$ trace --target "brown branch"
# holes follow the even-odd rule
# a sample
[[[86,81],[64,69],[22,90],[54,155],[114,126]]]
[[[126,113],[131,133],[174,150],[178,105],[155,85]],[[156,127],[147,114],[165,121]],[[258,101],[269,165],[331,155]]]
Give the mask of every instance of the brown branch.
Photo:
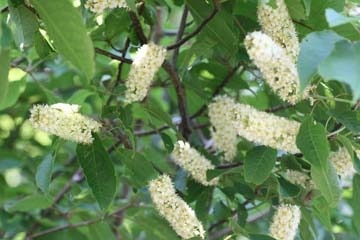
[[[282,105],[277,106],[270,108],[266,109],[265,112],[270,113],[271,113],[287,109],[295,106],[291,104],[284,104]]]
[[[180,127],[182,133],[186,140],[190,136],[191,132],[191,126],[190,119],[188,114],[186,101],[185,94],[185,90],[181,82],[177,73],[173,67],[166,61],[161,65],[164,69],[169,75],[174,86],[176,91],[178,102],[178,107],[181,118],[182,119]]]
[[[7,6],[3,7],[0,11],[2,13],[8,12],[9,11],[9,7]]]
[[[124,57],[116,55],[112,53],[99,48],[95,48],[95,52],[102,55],[106,56],[112,59],[118,60],[125,63],[130,64],[132,64],[133,61],[130,59],[128,59]]]
[[[235,162],[233,163],[221,165],[219,165],[215,168],[218,169],[229,169],[238,167],[244,164],[242,163],[244,162]]]
[[[147,40],[142,28],[141,24],[135,12],[131,11],[130,10],[130,15],[133,25],[134,29],[139,40],[141,44],[142,45],[147,43]]]
[[[46,230],[33,234],[27,238],[28,240],[46,235],[51,233],[58,232],[63,230],[68,229],[78,228],[84,226],[88,226],[99,222],[103,220],[103,218],[96,218],[98,219],[94,219],[81,222],[73,224],[68,224],[61,226],[50,228]],[[115,216],[129,208],[133,207],[134,204],[132,203],[112,213],[105,217]]]
[[[186,5],[185,6],[181,19],[179,28],[176,39],[176,42],[180,41],[184,33],[186,25],[186,21],[188,14],[188,9]],[[175,48],[174,53],[173,51],[172,61],[173,67],[174,65],[176,69],[177,58],[179,53],[179,48]]]
[[[293,18],[293,22],[306,28],[313,31],[314,29],[311,27],[300,21],[294,20]]]
[[[214,0],[214,5],[215,5],[213,10],[209,16],[205,18],[193,32],[187,35],[187,36],[173,44],[166,47],[167,50],[170,50],[178,48],[182,45],[201,32],[201,31],[215,16],[219,11],[220,9],[220,4],[218,0]]]
[[[221,85],[217,86],[213,93],[211,97],[211,99],[213,98],[220,93],[220,92],[232,78],[234,76],[241,65],[243,63],[239,62],[228,74],[220,84]],[[207,108],[207,104],[204,104],[198,111],[191,116],[192,119],[197,117],[201,115],[206,109]],[[242,74],[243,70],[244,72],[244,68],[241,73]]]

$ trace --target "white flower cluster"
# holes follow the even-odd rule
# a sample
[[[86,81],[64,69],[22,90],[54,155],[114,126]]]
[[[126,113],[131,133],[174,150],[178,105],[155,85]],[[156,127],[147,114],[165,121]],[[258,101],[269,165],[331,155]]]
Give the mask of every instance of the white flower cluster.
[[[126,1],[127,0],[89,0],[85,3],[85,7],[89,9],[91,9],[89,10],[96,13],[100,13],[104,12],[105,9],[110,8],[110,9],[117,8],[126,8],[128,7]]]
[[[296,139],[300,126],[299,122],[291,120],[268,113],[256,110],[256,109],[248,105],[241,104],[237,104],[235,108],[233,124],[238,134],[248,140],[256,143],[285,151],[293,154],[301,152],[296,145]]]
[[[230,161],[236,156],[237,150],[237,134],[232,124],[228,124],[233,120],[233,109],[236,103],[232,98],[225,96],[219,96],[214,98],[214,101],[208,106],[209,118],[212,125],[211,132],[212,137],[215,150],[224,151],[224,161]]]
[[[192,177],[193,178],[200,183],[207,186],[214,185],[218,184],[218,178],[215,178],[208,182],[206,174],[207,170],[213,169],[215,168],[210,161],[200,154],[196,149],[192,148],[188,142],[178,141],[175,145],[172,153],[174,157],[175,163],[184,169],[189,172]]]
[[[245,46],[250,57],[263,74],[264,78],[276,94],[280,96],[281,99],[290,103],[294,104],[301,99],[306,97],[306,92],[303,96],[299,96],[299,78],[295,63],[282,47],[267,35],[261,32],[254,32],[247,35],[245,39]]]
[[[187,203],[180,198],[176,193],[171,180],[169,176],[163,175],[156,179],[151,181],[149,185],[149,189],[151,196],[153,202],[161,215],[167,220],[178,235],[185,239],[189,239],[194,237],[199,236],[204,239],[205,232],[203,228],[202,224],[197,218],[194,211],[189,207]]]
[[[344,178],[345,177],[352,176],[355,172],[354,165],[353,167],[353,162],[349,153],[345,147],[341,147],[337,152],[331,152],[329,156],[330,161],[332,162],[337,174]],[[356,155],[360,156],[359,151],[356,151]]]
[[[293,240],[295,237],[301,217],[301,212],[299,207],[295,205],[285,204],[281,204],[278,208],[273,218],[272,225],[271,223],[270,230],[270,235],[276,239],[279,240]]]
[[[284,0],[276,0],[276,9],[266,3],[265,1],[259,1],[258,14],[258,21],[262,27],[262,31],[269,36],[276,42],[285,49],[287,54],[292,57],[293,61],[297,62],[299,51],[299,43],[295,28],[291,18],[289,15],[287,7]]]
[[[360,16],[360,5],[358,3],[354,3],[354,2],[347,0],[349,1],[346,1],[344,9],[345,14],[347,14],[347,15],[352,17],[356,17]]]
[[[310,177],[306,174],[302,172],[294,170],[290,170],[288,169],[286,173],[287,179],[287,180],[293,184],[299,185],[306,189],[314,189],[315,187],[314,183]]]
[[[129,103],[143,100],[147,94],[154,76],[164,61],[166,56],[166,49],[162,47],[156,45],[152,43],[143,45],[139,48],[136,54],[129,73],[128,79],[125,84],[127,88],[126,95],[126,102]]]
[[[69,140],[80,143],[89,144],[93,142],[92,132],[97,132],[100,130],[101,124],[94,120],[78,113],[79,109],[79,105],[72,105],[60,103],[48,106],[50,105],[34,105],[32,109],[30,110],[31,114],[30,121],[33,127],[55,135],[67,140]]]

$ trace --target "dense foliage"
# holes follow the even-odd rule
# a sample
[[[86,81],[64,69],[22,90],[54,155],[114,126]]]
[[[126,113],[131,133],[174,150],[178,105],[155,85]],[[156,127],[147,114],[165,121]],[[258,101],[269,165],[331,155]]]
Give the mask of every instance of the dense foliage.
[[[7,0],[0,3],[0,239],[147,239],[241,239],[262,240],[360,239],[360,113],[358,109],[360,92],[360,0],[87,0]]]

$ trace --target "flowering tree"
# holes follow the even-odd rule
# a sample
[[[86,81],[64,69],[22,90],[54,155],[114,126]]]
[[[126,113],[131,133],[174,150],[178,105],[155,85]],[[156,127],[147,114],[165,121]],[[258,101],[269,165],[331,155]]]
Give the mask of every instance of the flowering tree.
[[[359,141],[360,51],[360,8],[357,0],[69,0],[10,0],[1,2],[0,51],[0,239],[28,239],[212,239],[288,240],[299,239],[360,239],[360,145]]]

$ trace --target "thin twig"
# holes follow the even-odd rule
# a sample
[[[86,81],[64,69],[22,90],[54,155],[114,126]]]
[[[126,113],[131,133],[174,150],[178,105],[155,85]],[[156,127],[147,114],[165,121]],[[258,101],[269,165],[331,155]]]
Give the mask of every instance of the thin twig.
[[[219,165],[215,168],[218,169],[229,169],[238,167],[244,164],[242,163],[244,162],[235,162],[233,163],[221,165]]]
[[[270,108],[266,109],[265,112],[270,113],[271,113],[287,109],[295,106],[291,104],[284,104],[282,105],[277,106]]]
[[[179,28],[176,39],[176,42],[180,41],[184,33],[186,25],[186,21],[188,14],[188,9],[186,5],[185,6],[181,19]],[[176,48],[173,53],[172,60],[173,67],[174,66],[176,66],[178,54],[179,54],[179,48]]]
[[[181,124],[181,129],[182,133],[185,138],[187,140],[191,133],[191,126],[190,119],[188,114],[186,101],[185,94],[185,90],[181,82],[177,73],[173,67],[166,60],[162,65],[162,66],[167,73],[168,73],[175,88],[178,100],[178,107],[181,118],[182,119]]]
[[[132,64],[133,61],[130,59],[128,59],[124,57],[116,55],[112,53],[99,48],[95,48],[95,52],[108,57],[112,59],[118,60],[125,63]]]
[[[130,10],[130,15],[133,25],[134,28],[137,36],[141,44],[142,45],[147,43],[147,40],[142,28],[141,24],[135,12],[131,11]]]
[[[219,11],[220,9],[220,4],[218,0],[214,0],[214,5],[215,5],[213,10],[209,16],[205,18],[193,32],[187,35],[187,36],[173,44],[166,47],[167,50],[170,50],[178,48],[182,45],[201,32],[201,31],[215,16]]]
[[[70,223],[65,225],[52,228],[33,234],[27,238],[28,240],[42,236],[52,233],[61,231],[66,229],[70,229],[77,228],[84,226],[88,226],[99,222],[105,219],[103,218],[96,218],[98,219],[94,219],[81,222],[73,224]],[[124,212],[127,209],[133,207],[133,203],[130,204],[112,213],[105,217],[115,216],[119,214],[120,212]]]

